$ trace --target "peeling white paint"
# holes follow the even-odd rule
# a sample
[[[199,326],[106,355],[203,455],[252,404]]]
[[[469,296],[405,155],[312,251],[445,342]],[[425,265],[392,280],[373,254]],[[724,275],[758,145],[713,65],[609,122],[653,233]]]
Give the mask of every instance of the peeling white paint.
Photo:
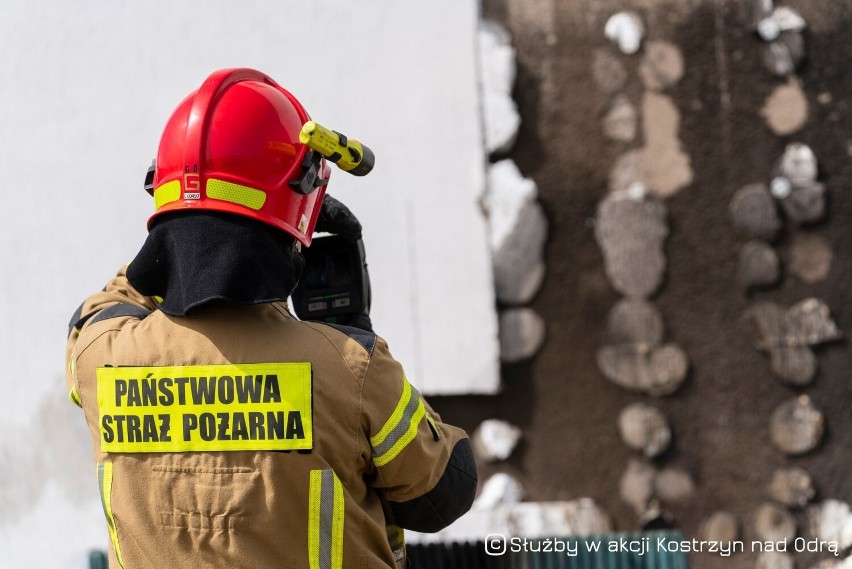
[[[610,17],[605,26],[604,34],[608,39],[617,44],[620,50],[626,54],[634,54],[638,52],[645,34],[645,28],[641,19],[636,13],[627,11],[617,13]]]

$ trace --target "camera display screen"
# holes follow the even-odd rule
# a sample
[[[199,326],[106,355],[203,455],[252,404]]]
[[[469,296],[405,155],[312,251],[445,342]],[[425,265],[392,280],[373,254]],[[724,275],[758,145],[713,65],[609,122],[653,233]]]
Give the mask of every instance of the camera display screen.
[[[317,290],[338,287],[343,287],[352,284],[351,267],[347,253],[329,252],[312,259],[306,266],[302,278],[307,288],[311,290]]]

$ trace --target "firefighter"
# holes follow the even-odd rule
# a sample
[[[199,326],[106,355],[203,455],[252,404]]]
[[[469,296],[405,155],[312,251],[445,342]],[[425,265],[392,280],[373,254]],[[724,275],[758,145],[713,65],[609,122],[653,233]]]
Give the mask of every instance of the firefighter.
[[[214,568],[356,568],[405,567],[402,528],[430,532],[442,529],[470,508],[478,478],[467,435],[442,421],[408,380],[383,339],[372,332],[367,314],[347,326],[298,321],[285,304],[302,269],[301,246],[309,246],[315,229],[360,238],[360,224],[343,205],[324,195],[331,172],[324,159],[299,142],[299,130],[310,119],[301,104],[267,75],[247,68],[216,71],[178,106],[165,127],[149,182],[156,206],[142,250],[102,290],[86,299],[71,319],[67,352],[67,378],[71,399],[83,409],[91,437],[109,538],[110,569]]]

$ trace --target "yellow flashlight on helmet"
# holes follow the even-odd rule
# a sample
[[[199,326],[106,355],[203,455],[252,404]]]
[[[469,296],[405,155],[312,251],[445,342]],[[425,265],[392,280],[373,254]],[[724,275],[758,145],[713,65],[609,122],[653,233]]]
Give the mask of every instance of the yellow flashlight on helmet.
[[[303,126],[299,135],[300,142],[323,156],[328,160],[335,163],[339,168],[353,175],[360,176],[365,176],[373,169],[375,161],[374,154],[367,146],[356,140],[347,137],[341,133],[327,128],[314,121],[308,121]]]

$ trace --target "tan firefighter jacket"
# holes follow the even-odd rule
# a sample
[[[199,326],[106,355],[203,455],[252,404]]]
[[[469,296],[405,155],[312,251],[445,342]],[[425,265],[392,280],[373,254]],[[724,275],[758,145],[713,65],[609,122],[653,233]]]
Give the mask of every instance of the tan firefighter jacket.
[[[281,302],[238,307],[224,303],[204,307],[181,319],[157,311],[154,299],[142,296],[130,286],[122,269],[103,291],[86,299],[73,320],[67,348],[68,384],[72,399],[82,407],[90,431],[102,501],[110,538],[110,569],[154,569],[199,567],[324,569],[393,567],[402,562],[401,532],[388,517],[392,503],[414,503],[435,488],[447,468],[454,446],[467,437],[462,430],[442,423],[409,382],[382,339],[362,330],[298,321]],[[470,484],[458,498],[469,506],[472,495]]]

